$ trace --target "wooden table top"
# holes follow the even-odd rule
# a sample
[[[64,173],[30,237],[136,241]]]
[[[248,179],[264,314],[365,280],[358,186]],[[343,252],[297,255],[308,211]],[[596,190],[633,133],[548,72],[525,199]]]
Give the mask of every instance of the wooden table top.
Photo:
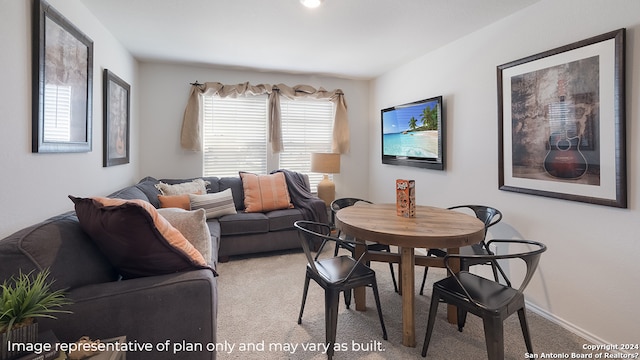
[[[336,214],[336,227],[348,234],[358,239],[372,241],[390,245],[415,248],[455,248],[479,243],[484,238],[484,224],[476,217],[456,211],[441,208],[426,206],[416,206],[416,218],[407,218],[396,216],[396,204],[359,204],[339,210]]]

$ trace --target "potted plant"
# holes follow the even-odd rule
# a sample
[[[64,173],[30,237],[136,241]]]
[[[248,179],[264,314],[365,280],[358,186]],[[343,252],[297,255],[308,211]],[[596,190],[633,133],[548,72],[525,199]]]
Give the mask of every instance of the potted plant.
[[[46,269],[38,273],[30,272],[26,274],[20,272],[18,276],[5,281],[0,287],[0,333],[2,340],[0,344],[0,360],[10,359],[19,355],[8,348],[8,342],[21,343],[36,342],[38,333],[37,318],[56,318],[55,313],[70,313],[60,308],[71,303],[62,290],[51,290],[52,281],[48,283],[47,279],[51,273]]]

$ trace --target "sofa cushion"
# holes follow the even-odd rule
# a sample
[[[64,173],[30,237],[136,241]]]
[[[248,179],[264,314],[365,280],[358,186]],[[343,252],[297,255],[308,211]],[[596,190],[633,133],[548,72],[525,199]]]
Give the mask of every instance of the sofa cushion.
[[[211,235],[206,222],[206,213],[204,209],[190,211],[180,208],[162,208],[157,211],[163,217],[174,227],[198,250],[209,265],[212,265],[211,246]]]
[[[161,181],[155,185],[162,194],[163,195],[178,195],[194,193],[197,194],[203,194],[207,193],[207,183],[209,183],[204,180],[199,178],[191,181],[175,184],[168,184]]]
[[[240,176],[242,180],[244,192],[244,203],[246,212],[263,212],[281,209],[292,208],[293,206],[290,199],[285,177],[283,173],[276,173],[268,175],[258,175],[244,172],[240,172]]]
[[[244,193],[242,181],[239,177],[223,177],[218,180],[218,191],[222,191],[227,189],[231,189],[234,202],[237,211],[242,211],[245,209],[244,204]]]
[[[74,213],[69,212],[25,228],[11,235],[0,241],[0,282],[15,275],[20,271],[27,273],[33,270],[39,271],[48,267],[54,280],[52,288],[56,290],[61,289],[72,289],[95,283],[102,283],[117,280],[118,275],[115,269],[82,229]]]
[[[151,204],[156,208],[160,207],[160,205],[157,196],[161,194],[159,190],[155,186],[159,181],[152,177],[145,177],[138,182],[135,187],[142,191],[146,196]]]
[[[271,211],[265,214],[267,216],[269,223],[269,231],[276,231],[294,228],[293,223],[299,220],[304,220],[303,215],[301,211],[297,209],[286,209],[284,210],[277,210]]]
[[[221,233],[219,220],[215,219],[207,219],[206,223],[209,229],[211,236],[211,254],[212,260],[214,264],[214,268],[215,270],[218,259],[218,255],[220,243]]]
[[[219,182],[219,178],[217,177],[202,177],[202,178],[207,184],[207,192],[210,193],[215,193],[223,190],[225,189],[220,189]]]
[[[135,186],[128,186],[113,193],[107,196],[110,198],[117,198],[131,200],[138,199],[143,200],[149,202],[149,199],[144,192]]]
[[[190,204],[190,209],[205,209],[207,219],[216,218],[225,215],[232,214],[236,214],[236,209],[233,200],[231,189],[227,189],[216,193],[205,194],[203,195],[189,194]]]
[[[158,195],[157,198],[159,202],[160,208],[180,208],[186,210],[191,210],[191,206],[189,194],[182,195]]]
[[[85,230],[100,249],[125,278],[156,275],[205,268],[209,267],[200,253],[188,242],[184,236],[165,219],[157,213],[156,209],[149,203],[141,200],[131,200],[100,198],[78,198],[69,196],[75,204],[76,211],[81,227]]]
[[[269,231],[269,221],[266,215],[262,213],[239,213],[235,214],[222,216],[218,220],[220,225],[221,236],[240,234],[265,233]]]

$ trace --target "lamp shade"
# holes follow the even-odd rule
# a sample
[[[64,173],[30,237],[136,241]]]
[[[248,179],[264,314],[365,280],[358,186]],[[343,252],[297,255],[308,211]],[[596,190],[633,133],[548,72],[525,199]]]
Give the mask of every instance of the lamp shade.
[[[340,173],[340,153],[311,153],[311,171],[319,173],[327,174]]]

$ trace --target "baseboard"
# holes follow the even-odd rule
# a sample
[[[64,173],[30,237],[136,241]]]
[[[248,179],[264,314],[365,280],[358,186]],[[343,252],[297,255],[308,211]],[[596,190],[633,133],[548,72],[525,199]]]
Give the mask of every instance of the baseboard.
[[[578,336],[584,339],[588,342],[593,344],[600,345],[605,345],[610,343],[587,331],[572,324],[561,318],[560,318],[553,314],[528,301],[526,301],[526,305],[529,310],[556,324]]]

